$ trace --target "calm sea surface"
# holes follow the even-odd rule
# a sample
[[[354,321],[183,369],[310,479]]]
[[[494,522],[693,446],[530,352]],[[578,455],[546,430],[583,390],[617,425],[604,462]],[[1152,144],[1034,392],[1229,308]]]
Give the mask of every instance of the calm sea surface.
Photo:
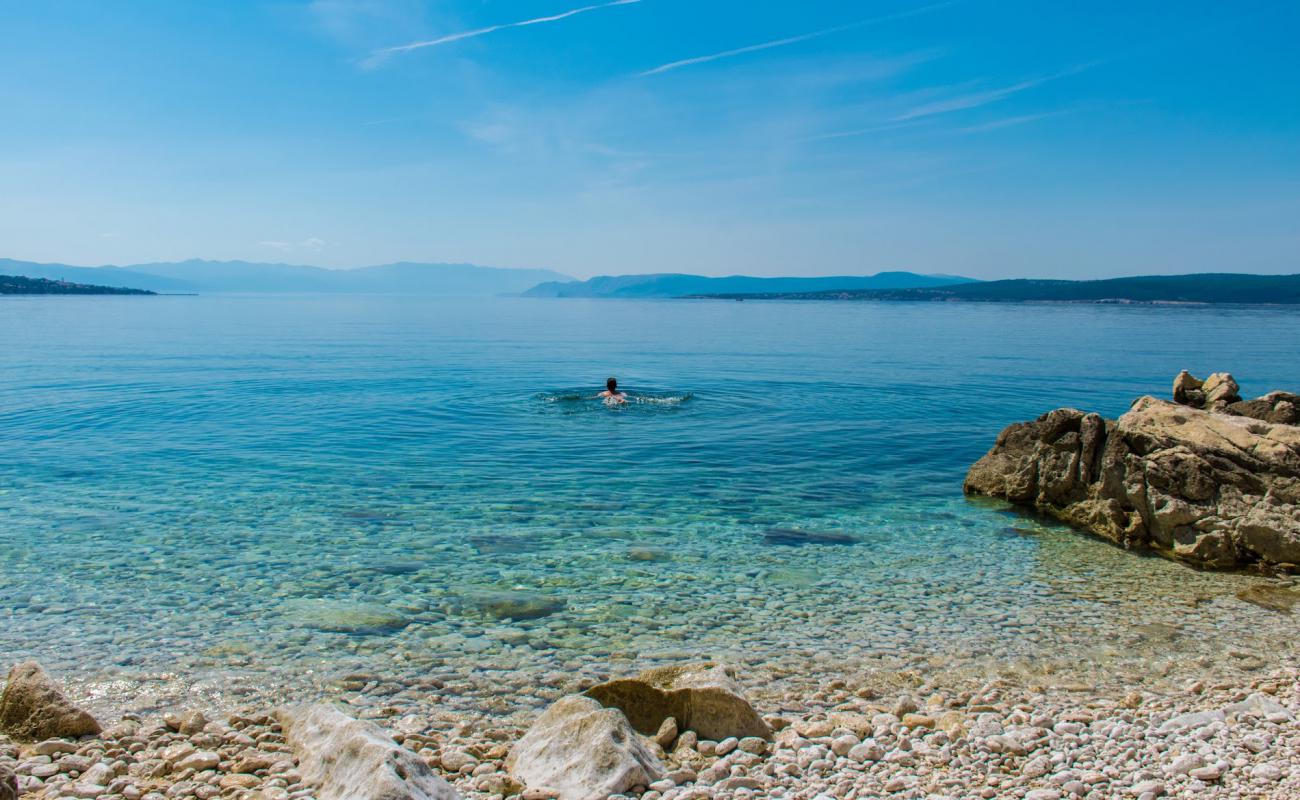
[[[178,673],[217,698],[267,691],[311,693],[345,673],[438,674],[465,691],[454,702],[503,709],[539,704],[547,695],[530,676],[592,674],[703,655],[729,658],[766,683],[896,661],[964,666],[1050,663],[1079,673],[1150,672],[1191,657],[1232,666],[1231,644],[1259,653],[1294,637],[1280,617],[1234,597],[1255,578],[1206,574],[1129,553],[961,495],[961,477],[1005,425],[1068,404],[1117,416],[1140,394],[1167,395],[1175,372],[1232,370],[1247,395],[1300,387],[1300,315],[1297,311],[1143,307],[416,299],[389,297],[214,296],[135,298],[2,298],[0,315],[0,654],[32,658],[98,691]],[[590,399],[612,373],[635,401],[614,410]]]

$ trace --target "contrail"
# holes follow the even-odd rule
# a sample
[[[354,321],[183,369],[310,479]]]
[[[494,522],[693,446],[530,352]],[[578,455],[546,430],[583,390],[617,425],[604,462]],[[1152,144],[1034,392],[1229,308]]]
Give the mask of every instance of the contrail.
[[[548,16],[521,21],[490,26],[474,30],[456,33],[430,40],[413,42],[408,44],[375,50],[371,54],[369,60],[374,62],[395,54],[430,47],[434,47],[484,35],[505,29],[527,26],[558,21],[581,14],[610,7],[640,3],[643,0],[613,0],[609,2],[577,8]]]
[[[949,0],[924,6],[911,10],[855,22],[800,35],[668,63],[640,73],[637,77],[644,77],[659,74],[684,67],[797,43],[865,26],[924,13],[935,9],[952,5],[956,0]]]

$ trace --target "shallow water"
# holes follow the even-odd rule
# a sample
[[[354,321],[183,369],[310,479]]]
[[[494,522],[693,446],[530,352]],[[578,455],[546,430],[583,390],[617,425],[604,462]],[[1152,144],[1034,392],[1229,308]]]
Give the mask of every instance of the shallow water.
[[[1235,599],[1255,578],[1194,572],[961,496],[961,476],[1005,425],[1065,404],[1117,415],[1140,393],[1166,394],[1176,371],[1232,370],[1247,394],[1300,387],[1300,314],[1284,310],[1130,307],[535,300],[445,301],[397,298],[218,296],[135,298],[6,298],[0,301],[0,632],[0,654],[31,658],[101,691],[182,672],[218,702],[249,692],[308,694],[349,670],[462,680],[466,704],[503,709],[542,702],[531,675],[579,674],[703,655],[729,658],[780,683],[897,659],[979,669],[1029,663],[1058,675],[1166,674],[1171,663],[1236,666],[1292,646],[1294,620]],[[635,401],[612,409],[593,398],[612,372]]]

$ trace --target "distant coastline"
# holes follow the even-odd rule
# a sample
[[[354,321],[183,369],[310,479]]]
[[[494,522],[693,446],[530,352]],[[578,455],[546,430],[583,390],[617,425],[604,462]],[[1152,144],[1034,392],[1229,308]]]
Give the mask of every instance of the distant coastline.
[[[1019,279],[968,283],[935,287],[814,291],[810,292],[702,293],[683,295],[682,299],[865,301],[1047,303],[1078,304],[1204,305],[1219,304],[1266,305],[1300,305],[1300,274],[1279,276],[1221,273],[1166,276],[1145,276],[1087,281]]]
[[[157,294],[149,290],[103,286],[40,278],[0,275],[0,295],[124,295],[149,296]]]

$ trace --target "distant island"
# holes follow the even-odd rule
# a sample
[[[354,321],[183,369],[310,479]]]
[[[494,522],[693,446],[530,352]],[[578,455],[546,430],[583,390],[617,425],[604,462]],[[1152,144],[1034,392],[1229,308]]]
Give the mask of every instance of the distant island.
[[[547,282],[536,286],[523,293],[529,297],[572,298],[675,298],[687,295],[731,295],[735,294],[776,296],[828,292],[907,289],[944,286],[973,282],[970,278],[942,275],[924,275],[910,272],[894,271],[865,276],[786,277],[760,277],[744,276],[710,277],[675,273],[596,277],[583,281]]]
[[[137,289],[76,283],[66,281],[18,276],[0,275],[0,295],[154,295],[155,292]]]
[[[1300,274],[1279,276],[1223,273],[1165,276],[1146,276],[1084,281],[1026,279],[973,282],[942,286],[809,291],[726,292],[692,293],[681,295],[684,299],[850,300],[874,301],[1016,302],[1118,304],[1262,304],[1285,305],[1300,304]]]
[[[547,269],[509,269],[460,264],[403,262],[348,269],[335,269],[279,263],[199,260],[91,267],[0,259],[0,273],[53,280],[132,288],[171,293],[298,293],[409,294],[465,297],[518,294],[544,281],[571,280],[568,276]]]

